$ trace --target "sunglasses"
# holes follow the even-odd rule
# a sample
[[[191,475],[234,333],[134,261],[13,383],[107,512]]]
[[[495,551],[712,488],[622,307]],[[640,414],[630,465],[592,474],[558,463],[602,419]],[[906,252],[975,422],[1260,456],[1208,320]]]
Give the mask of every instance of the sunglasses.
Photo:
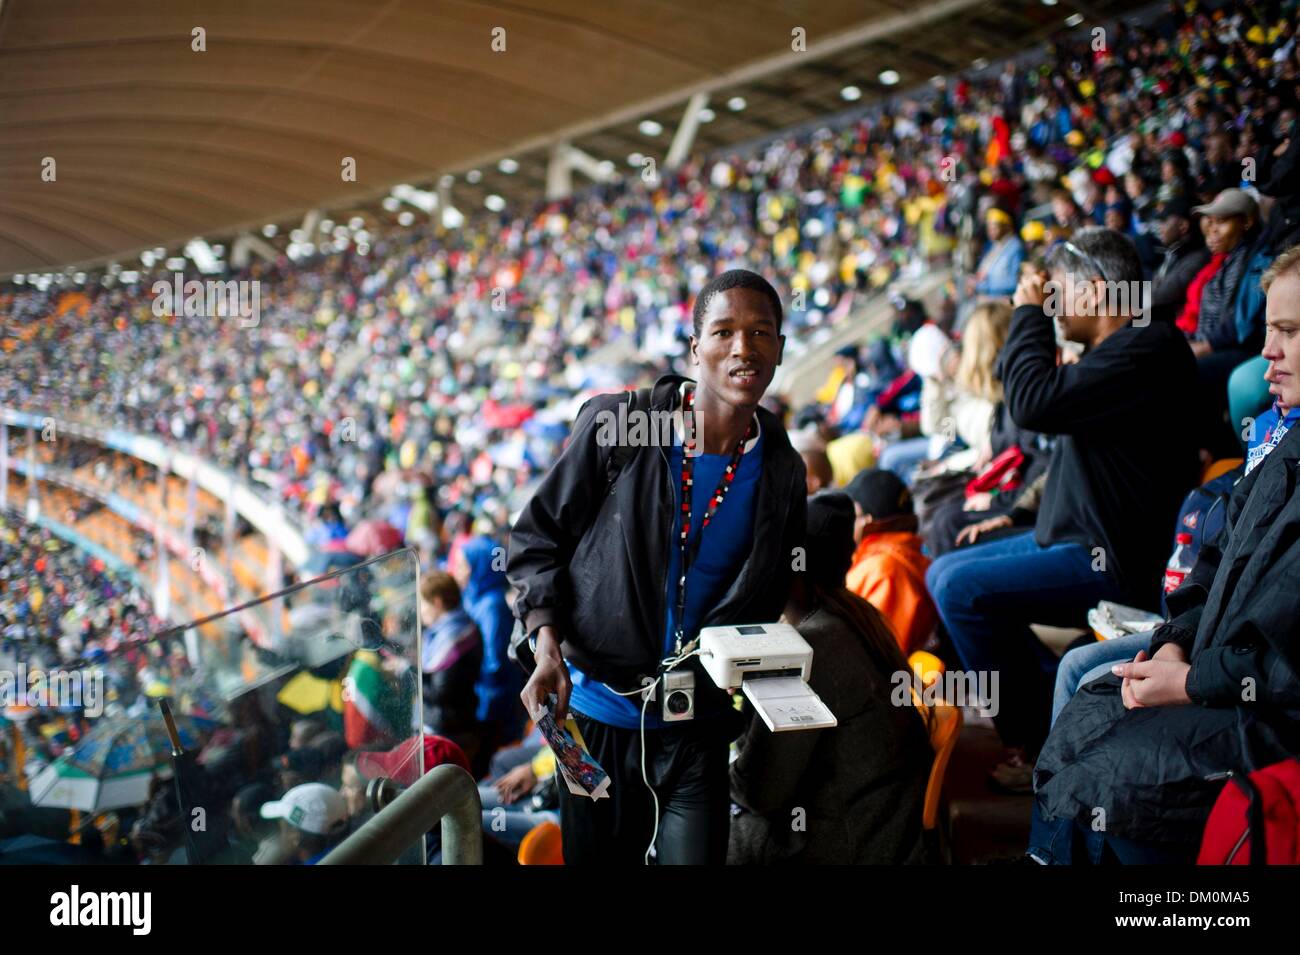
[[[1069,240],[1065,240],[1062,244],[1066,250],[1089,265],[1104,281],[1109,281],[1105,271],[1095,259]]]

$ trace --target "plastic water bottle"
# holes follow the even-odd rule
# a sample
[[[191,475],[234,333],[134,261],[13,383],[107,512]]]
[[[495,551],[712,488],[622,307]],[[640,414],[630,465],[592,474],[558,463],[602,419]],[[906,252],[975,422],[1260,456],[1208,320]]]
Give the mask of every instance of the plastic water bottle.
[[[1178,588],[1191,570],[1190,548],[1193,542],[1193,536],[1185,531],[1176,535],[1176,546],[1167,566],[1164,577],[1164,591],[1167,595]]]

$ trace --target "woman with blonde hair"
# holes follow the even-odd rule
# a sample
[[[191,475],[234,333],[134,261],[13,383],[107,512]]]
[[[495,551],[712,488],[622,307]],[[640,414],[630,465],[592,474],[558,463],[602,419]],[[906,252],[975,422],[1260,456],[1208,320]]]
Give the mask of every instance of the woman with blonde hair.
[[[926,380],[921,403],[921,430],[932,437],[932,460],[919,466],[918,478],[956,472],[980,466],[992,457],[990,443],[995,409],[1002,398],[1002,387],[994,372],[995,362],[1007,337],[1012,311],[1010,303],[991,302],[978,305],[968,320],[959,347],[951,350],[941,363],[940,376]],[[966,448],[947,454],[943,452],[958,439]]]
[[[993,372],[993,364],[1009,329],[1011,307],[1005,303],[991,302],[978,305],[969,317],[961,344],[954,343],[934,323],[927,323],[914,334],[908,348],[908,364],[923,381],[920,404],[919,437],[899,441],[885,447],[878,458],[880,466],[895,473],[909,485],[920,479],[968,469],[974,464],[989,440],[993,410],[1001,398],[1000,386]],[[959,443],[966,448],[954,452]]]
[[[1002,405],[1003,389],[996,372],[997,359],[1006,340],[1013,310],[1007,302],[985,302],[976,307],[967,322],[958,353],[950,359],[953,368],[950,384],[922,394],[922,428],[961,440],[967,447],[947,454],[935,454],[936,459],[920,467],[915,491],[916,509],[928,553],[937,557],[954,548],[963,529],[976,523],[985,531],[984,522],[996,517],[1005,521],[990,530],[998,532],[1013,522],[1009,517],[1017,490],[1028,483],[1046,463],[1046,454],[1036,454],[1039,437],[1016,427]],[[970,492],[970,482],[977,477],[994,490]]]

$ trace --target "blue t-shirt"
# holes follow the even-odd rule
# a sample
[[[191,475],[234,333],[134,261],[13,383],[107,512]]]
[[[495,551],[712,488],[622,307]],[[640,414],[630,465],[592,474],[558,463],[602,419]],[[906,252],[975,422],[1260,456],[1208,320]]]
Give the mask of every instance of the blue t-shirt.
[[[687,574],[683,644],[694,639],[706,614],[722,598],[743,565],[752,547],[755,503],[762,466],[762,432],[742,457],[727,495],[707,528]],[[596,721],[621,728],[635,729],[640,726],[642,701],[640,696],[622,697],[570,664],[569,668],[573,686],[570,701],[571,708]],[[699,454],[695,459],[692,490],[692,547],[701,530],[702,517],[730,459],[730,454]],[[676,584],[680,574],[680,552],[681,510],[675,506],[666,582],[663,657],[671,655],[675,645]],[[669,453],[670,471],[679,494],[683,447],[676,442]],[[660,717],[660,700],[651,700],[646,711],[645,726],[659,728],[665,725]]]

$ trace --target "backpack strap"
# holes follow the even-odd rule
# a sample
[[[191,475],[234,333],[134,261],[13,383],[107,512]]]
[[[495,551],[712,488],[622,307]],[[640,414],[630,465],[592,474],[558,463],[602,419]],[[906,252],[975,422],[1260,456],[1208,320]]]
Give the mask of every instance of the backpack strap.
[[[635,456],[640,448],[624,443],[614,445],[606,465],[606,490],[614,485],[620,473]],[[627,391],[627,420],[632,420],[632,415],[640,407],[649,408],[651,399],[650,388]]]

